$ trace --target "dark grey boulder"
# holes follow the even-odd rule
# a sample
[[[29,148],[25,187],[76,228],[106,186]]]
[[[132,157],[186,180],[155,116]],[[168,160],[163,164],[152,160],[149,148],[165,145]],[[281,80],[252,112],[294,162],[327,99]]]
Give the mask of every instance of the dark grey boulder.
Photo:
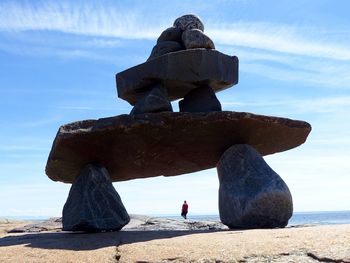
[[[154,47],[152,50],[151,54],[147,61],[165,54],[177,51],[184,49],[183,48],[181,44],[175,41],[162,41],[164,42],[160,42],[156,45]]]
[[[176,27],[177,27],[183,30],[192,29],[198,29],[202,31],[204,31],[204,25],[200,18],[196,15],[192,14],[188,14],[180,17],[175,20],[173,26]]]
[[[62,224],[63,222],[63,230],[68,231],[84,231],[89,232],[112,231],[118,231],[130,221],[129,216],[118,194],[114,188],[111,181],[107,170],[102,166],[89,164],[83,168],[80,174],[75,179],[70,190],[68,198],[64,206],[63,211]]]
[[[184,99],[179,101],[179,106],[180,112],[205,112],[220,111],[222,110],[221,105],[214,92],[210,87],[206,86],[205,86],[190,91],[184,98]]]
[[[132,115],[144,113],[157,112],[167,111],[171,111],[172,113],[172,106],[168,99],[168,96],[167,91],[162,85],[158,84],[159,85],[154,86],[148,94],[137,102],[130,113]]]
[[[277,173],[274,172],[266,163],[262,157],[255,149],[250,146],[245,144],[235,145],[226,150],[218,162],[217,167],[220,185],[219,192],[219,210],[221,222],[231,228],[266,228],[285,227],[293,212],[293,206],[291,194],[287,186]]]
[[[175,41],[179,43],[182,43],[182,39],[181,39],[183,31],[179,28],[175,27],[170,27],[168,28],[162,32],[158,39],[157,38],[157,43],[163,42],[166,41]]]
[[[185,30],[182,35],[182,42],[186,50],[187,49],[203,48],[208,49],[215,49],[215,46],[212,40],[200,30],[196,29],[192,29],[190,30]]]

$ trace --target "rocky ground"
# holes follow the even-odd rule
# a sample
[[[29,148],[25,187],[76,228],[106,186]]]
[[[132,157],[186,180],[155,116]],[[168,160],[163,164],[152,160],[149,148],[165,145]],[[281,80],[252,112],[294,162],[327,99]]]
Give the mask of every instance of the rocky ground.
[[[121,232],[93,233],[95,234],[61,232],[61,219],[56,218],[37,224],[25,222],[12,222],[4,220],[0,220],[0,262],[140,262],[265,262],[337,262],[341,263],[350,262],[350,225],[316,226],[303,226],[280,229],[236,230],[229,230],[219,222],[211,221],[176,220],[133,215],[130,223]]]

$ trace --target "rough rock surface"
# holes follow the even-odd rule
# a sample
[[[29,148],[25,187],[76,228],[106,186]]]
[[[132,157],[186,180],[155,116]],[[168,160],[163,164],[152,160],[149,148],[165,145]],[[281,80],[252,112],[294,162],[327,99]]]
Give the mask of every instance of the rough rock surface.
[[[189,219],[185,220],[181,219],[163,218],[157,217],[152,217],[140,215],[130,215],[131,218],[130,223],[123,228],[123,231],[173,231],[171,230],[177,231],[181,231],[186,230],[190,231],[209,230],[227,230],[228,228],[219,221],[211,220],[193,220]]]
[[[159,85],[154,86],[148,94],[138,102],[135,105],[130,113],[131,115],[145,113],[154,112],[171,111],[172,113],[172,106],[168,99],[168,96],[167,91],[162,85],[158,84]]]
[[[70,231],[85,231],[89,232],[110,231],[118,231],[131,220],[118,194],[114,188],[108,174],[107,170],[103,166],[89,164],[83,168],[80,174],[75,179],[71,187],[68,198],[64,206],[62,220],[63,226],[63,230]]]
[[[62,230],[62,218],[54,217],[56,218],[51,218],[42,222],[29,224],[19,227],[14,228],[8,231],[8,233],[22,233],[26,232],[29,233],[34,232],[53,231],[58,231]]]
[[[211,88],[209,87],[204,86],[190,91],[184,98],[184,99],[179,101],[179,106],[180,112],[205,112],[220,111],[222,110],[221,105],[215,94]]]
[[[168,53],[178,51],[183,49],[182,45],[179,43],[175,41],[162,41],[164,42],[160,42],[153,47],[151,54],[147,61]]]
[[[116,77],[118,96],[133,105],[147,94],[153,85],[160,83],[166,87],[169,96],[169,100],[172,101],[183,97],[191,90],[206,85],[210,87],[216,92],[226,89],[238,83],[238,58],[229,56],[221,53],[215,50],[199,49],[191,49],[189,50],[183,50],[163,55],[131,68],[117,74]]]
[[[187,230],[191,231],[206,230],[226,230],[229,228],[217,220],[195,220],[187,219],[189,220],[167,218],[159,217],[152,217],[144,215],[130,214],[130,219],[129,223],[122,228],[121,231],[178,231]],[[33,224],[29,224],[19,227],[14,228],[7,231],[9,233],[35,233],[49,231],[53,231],[58,232],[62,231],[62,218],[51,218],[45,221]]]
[[[177,27],[184,31],[184,30],[193,29],[198,29],[202,31],[204,31],[204,25],[200,18],[196,15],[192,14],[188,14],[180,17],[175,20],[173,26],[176,27]]]
[[[53,143],[46,167],[46,173],[53,181],[72,182],[86,163],[100,163],[108,169],[112,181],[119,181],[163,175],[167,176],[178,175],[215,167],[224,151],[235,144],[249,144],[258,150],[260,154],[265,155],[292,149],[304,143],[311,129],[310,125],[306,122],[274,117],[238,112],[222,112],[200,113],[163,112],[133,115],[121,115],[114,117],[81,121],[61,126]]]
[[[200,30],[196,29],[192,29],[190,30],[185,30],[182,35],[182,41],[185,48],[188,49],[202,48],[209,49],[215,49],[215,46],[212,40]]]
[[[285,227],[293,212],[292,198],[289,189],[283,180],[269,167],[261,156],[255,149],[248,145],[240,144],[242,145],[235,145],[226,150],[218,162],[217,167],[220,185],[219,192],[219,210],[221,222],[231,228],[266,228]]]
[[[157,40],[157,44],[164,41],[175,41],[179,43],[182,43],[182,39],[181,39],[183,31],[179,28],[175,27],[169,27],[161,33]]]
[[[186,262],[225,263],[241,262],[250,263],[274,262],[278,263],[305,262],[315,263],[324,262],[331,262],[346,263],[350,262],[350,225],[336,225],[275,229],[260,229],[244,231],[220,230],[178,231],[174,230],[166,231],[123,231],[127,226],[118,232],[98,233],[87,234],[83,233],[51,232],[10,234],[1,231],[15,225],[9,224],[0,224],[0,262],[4,263],[23,262],[34,262],[39,263],[56,262],[92,263],[99,262],[163,262],[182,263]]]

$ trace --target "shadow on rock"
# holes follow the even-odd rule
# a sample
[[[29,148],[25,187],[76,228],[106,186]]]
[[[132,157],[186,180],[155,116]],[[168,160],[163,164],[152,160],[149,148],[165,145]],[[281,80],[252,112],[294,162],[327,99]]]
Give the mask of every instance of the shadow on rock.
[[[7,236],[0,239],[0,247],[23,245],[34,248],[51,249],[58,249],[82,251],[83,250],[92,250],[112,246],[116,246],[124,244],[128,244],[153,240],[170,238],[187,235],[218,232],[227,230],[206,230],[202,231],[130,231],[110,232],[89,234],[83,233],[46,233],[30,234]]]

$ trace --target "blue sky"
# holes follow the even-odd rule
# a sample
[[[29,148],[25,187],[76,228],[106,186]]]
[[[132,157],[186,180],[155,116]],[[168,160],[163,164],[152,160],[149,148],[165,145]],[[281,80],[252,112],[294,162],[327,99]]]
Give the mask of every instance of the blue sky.
[[[59,216],[71,185],[50,181],[44,171],[48,154],[59,126],[73,121],[98,118],[128,113],[132,109],[129,104],[117,98],[115,83],[115,73],[143,62],[147,59],[159,34],[183,14],[194,13],[201,17],[205,26],[205,32],[214,42],[219,51],[240,57],[240,82],[236,87],[217,93],[224,110],[241,111],[305,120],[312,124],[313,130],[305,144],[295,149],[265,157],[270,166],[284,179],[292,192],[295,211],[350,210],[350,113],[350,21],[348,17],[350,2],[345,0],[319,0],[271,1],[265,0],[203,1],[10,1],[2,0],[0,6],[0,216]],[[184,199],[188,200],[191,214],[218,214],[217,203],[218,182],[215,168],[205,171],[169,178],[161,177],[123,182],[114,184],[129,212],[147,214],[177,214]],[[179,108],[173,103],[174,110]]]

